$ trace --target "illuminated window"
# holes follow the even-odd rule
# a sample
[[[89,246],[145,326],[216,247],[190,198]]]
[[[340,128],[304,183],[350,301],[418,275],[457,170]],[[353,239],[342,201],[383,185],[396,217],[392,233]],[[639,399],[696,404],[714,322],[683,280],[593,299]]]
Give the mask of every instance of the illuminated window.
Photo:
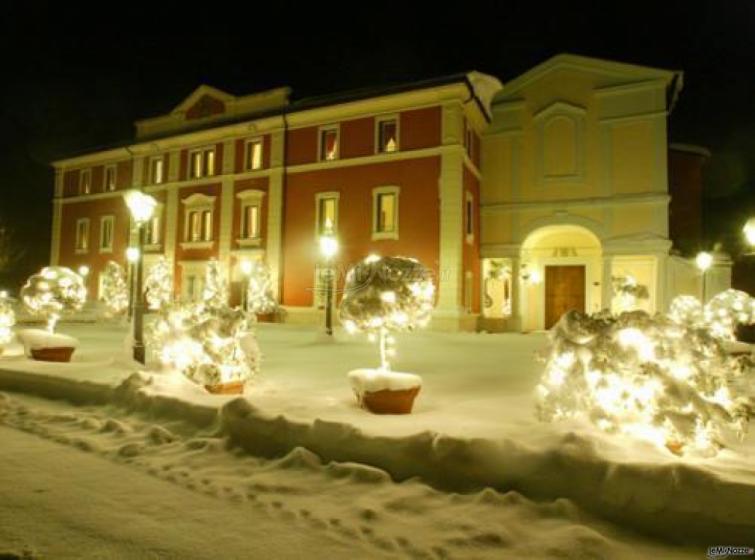
[[[398,123],[397,119],[392,117],[378,120],[378,140],[377,144],[379,153],[388,153],[398,151]]]
[[[379,187],[373,190],[373,220],[372,239],[398,239],[399,197],[399,187]]]
[[[317,214],[316,218],[317,228],[317,235],[322,235],[326,233],[336,233],[338,224],[338,209],[339,193],[318,193],[316,200],[317,204]]]
[[[260,235],[260,208],[259,204],[248,204],[244,210],[244,223],[243,234],[246,239],[257,239]]]
[[[150,184],[156,185],[164,183],[164,159],[161,155],[160,157],[152,158],[150,162]]]
[[[80,195],[91,194],[91,170],[86,169],[81,171],[80,175],[79,192]]]
[[[466,240],[468,243],[472,243],[474,239],[474,199],[472,194],[466,191],[465,200],[465,228]]]
[[[159,245],[161,241],[161,217],[158,215],[154,215],[151,219],[147,225],[147,239],[146,241],[148,245]]]
[[[85,253],[88,251],[89,243],[89,218],[82,218],[77,220],[76,225],[75,248],[76,253]]]
[[[259,246],[261,237],[262,200],[265,194],[264,190],[251,189],[239,192],[235,195],[240,201],[240,226],[239,237],[236,241],[239,246]]]
[[[190,248],[209,248],[214,238],[214,205],[215,197],[206,195],[199,193],[195,193],[182,200],[185,207],[184,234],[184,243]]]
[[[245,158],[245,170],[257,170],[262,168],[262,153],[263,145],[261,139],[254,139],[256,140],[251,140],[246,143]]]
[[[329,127],[320,130],[320,135],[319,158],[322,161],[329,161],[338,159],[339,149],[339,132],[337,127]]]
[[[215,175],[215,147],[211,148],[204,148],[190,152],[189,163],[189,178],[200,178]]]
[[[111,192],[116,190],[116,166],[105,166],[104,177],[104,191]]]
[[[113,248],[114,216],[104,216],[101,218],[100,229],[100,252],[112,252]]]

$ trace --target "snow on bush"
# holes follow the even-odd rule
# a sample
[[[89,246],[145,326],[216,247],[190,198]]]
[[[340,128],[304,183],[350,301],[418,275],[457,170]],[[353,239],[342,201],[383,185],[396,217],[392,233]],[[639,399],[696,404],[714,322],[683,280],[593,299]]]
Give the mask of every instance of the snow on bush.
[[[66,267],[53,266],[43,268],[40,272],[30,277],[21,291],[21,298],[25,306],[32,314],[44,316],[47,320],[47,328],[50,333],[54,332],[55,327],[62,314],[79,311],[83,306],[86,300],[87,291],[82,277]]]
[[[606,432],[620,433],[646,440],[680,455],[694,454],[708,456],[715,454],[729,437],[743,438],[747,425],[747,408],[743,400],[732,397],[726,375],[739,369],[739,361],[726,355],[719,340],[707,330],[659,316],[652,317],[641,310],[613,316],[605,312],[590,316],[572,310],[564,315],[551,332],[552,350],[541,382],[537,389],[537,415],[545,421],[574,417],[587,419]]]
[[[259,371],[260,353],[253,330],[254,316],[238,308],[230,308],[222,299],[227,297],[228,289],[219,274],[219,269],[210,262],[206,279],[214,284],[209,290],[205,288],[206,299],[200,303],[163,305],[160,315],[149,329],[147,338],[150,349],[163,365],[181,372],[190,379],[202,385],[212,385],[249,380]]]
[[[746,325],[755,323],[755,299],[744,292],[732,289],[728,289],[716,295],[706,304],[704,316],[713,336],[726,340],[736,340],[737,325]]]
[[[150,268],[144,282],[144,296],[150,310],[159,310],[170,303],[173,299],[173,284],[172,271],[169,263],[164,257],[160,257],[160,259],[153,265]]]
[[[247,303],[247,309],[256,314],[269,314],[273,313],[277,310],[278,306],[273,296],[272,285],[272,281],[269,267],[264,263],[260,261],[252,261],[249,276],[246,299]]]
[[[431,272],[415,259],[402,257],[379,257],[373,255],[365,259],[351,269],[347,275],[343,298],[339,310],[341,322],[349,332],[367,332],[371,339],[379,338],[381,369],[390,370],[389,358],[395,354],[393,337],[388,334],[394,331],[407,331],[426,326],[430,320],[434,302],[434,287],[431,276]]]
[[[105,313],[107,317],[116,317],[122,315],[127,311],[129,304],[129,294],[125,271],[116,261],[109,261],[101,275],[101,291],[100,300],[104,305],[106,310]]]
[[[203,299],[206,306],[221,308],[227,305],[229,295],[227,282],[223,278],[221,266],[218,261],[213,259],[208,262],[205,271],[205,281],[203,291]]]
[[[15,325],[15,314],[9,299],[3,295],[0,295],[0,354],[2,352],[4,345],[10,342],[13,336],[12,329],[13,325]]]

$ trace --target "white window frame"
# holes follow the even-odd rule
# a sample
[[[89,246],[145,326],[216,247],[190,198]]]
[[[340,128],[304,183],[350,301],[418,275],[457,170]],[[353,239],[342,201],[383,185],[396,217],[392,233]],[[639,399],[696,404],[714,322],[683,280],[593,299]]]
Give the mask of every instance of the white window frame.
[[[340,135],[340,124],[331,124],[318,127],[317,154],[317,161],[322,162],[336,161],[340,159],[341,136]],[[336,151],[334,159],[329,159],[323,158],[322,147],[322,143],[323,133],[334,130],[336,133]]]
[[[185,249],[199,249],[212,248],[215,241],[213,234],[215,221],[215,196],[211,196],[200,193],[195,193],[181,200],[184,207],[184,222],[183,241],[180,246]],[[200,240],[191,240],[191,230],[190,215],[194,212],[198,212],[200,216]],[[204,213],[210,211],[210,239],[206,239],[204,228]]]
[[[244,152],[243,156],[244,162],[244,171],[257,171],[264,168],[264,137],[254,137],[252,138],[248,138],[244,143]],[[250,158],[249,147],[253,144],[259,144],[260,148],[260,158],[258,167],[253,167]]]
[[[375,129],[374,136],[375,154],[391,154],[399,152],[401,148],[400,133],[400,119],[398,114],[387,114],[375,118]],[[390,121],[395,121],[396,125],[396,149],[392,152],[380,150],[380,135],[382,124]]]
[[[163,223],[164,203],[158,203],[155,208],[153,215],[149,223],[146,225],[145,236],[150,236],[145,240],[144,251],[154,251],[162,248],[163,236]],[[154,228],[155,219],[157,223],[158,238],[156,243],[151,238],[151,234]]]
[[[399,239],[400,193],[400,186],[380,186],[372,189],[372,205],[371,209],[372,217],[372,240]],[[382,232],[378,230],[379,221],[378,218],[378,205],[379,197],[386,194],[394,194],[395,206],[394,212],[395,216],[395,226],[393,231]]]
[[[469,191],[465,191],[464,215],[465,239],[467,244],[473,244],[475,236],[475,225],[474,198],[473,194]],[[471,211],[468,212],[469,205],[471,205]]]
[[[87,254],[89,250],[90,218],[80,218],[76,220],[75,241],[75,245],[74,249],[76,254]],[[79,235],[81,224],[84,224],[84,236]],[[80,239],[84,239],[84,244],[80,243]]]
[[[154,156],[149,159],[149,163],[148,178],[150,185],[159,185],[165,183],[165,159],[163,155],[158,156]],[[160,177],[160,181],[156,180],[155,173],[155,164],[159,162],[160,164],[161,170]]]
[[[103,192],[114,192],[117,188],[117,165],[113,164],[104,166],[103,175]],[[112,176],[113,180],[112,187],[108,184],[108,172],[112,170]]]
[[[89,168],[80,170],[79,179],[79,195],[86,195],[91,194],[92,190],[92,175],[91,168]],[[88,179],[86,190],[85,185],[84,179],[85,175]]]
[[[239,222],[240,228],[239,233],[239,237],[236,241],[240,247],[251,247],[260,246],[263,234],[261,229],[262,215],[262,203],[265,195],[265,191],[254,189],[249,189],[240,192],[236,195],[240,202],[240,218]],[[259,229],[256,237],[248,237],[244,236],[247,226],[246,222],[247,216],[247,208],[254,206],[258,207],[258,225]]]
[[[314,227],[315,237],[318,238],[322,233],[319,227],[320,222],[321,202],[324,199],[335,199],[335,217],[333,225],[333,233],[338,233],[340,198],[340,192],[336,191],[326,191],[315,193],[315,222]]]
[[[218,166],[217,157],[217,150],[215,145],[207,145],[189,150],[188,155],[188,171],[187,176],[189,180],[200,179],[217,175]],[[201,173],[197,176],[193,176],[193,155],[198,153],[201,154]],[[208,169],[208,159],[207,154],[212,151],[213,168],[211,174]]]
[[[115,215],[105,215],[100,218],[99,253],[112,253],[113,251],[115,224]],[[108,246],[104,244],[105,238],[104,240],[105,224],[110,223],[110,237]]]

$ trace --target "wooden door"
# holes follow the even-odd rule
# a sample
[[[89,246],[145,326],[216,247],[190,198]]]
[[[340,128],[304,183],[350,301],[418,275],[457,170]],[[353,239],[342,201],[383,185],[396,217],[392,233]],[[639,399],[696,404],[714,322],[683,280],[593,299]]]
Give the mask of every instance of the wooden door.
[[[585,266],[545,266],[545,328],[549,329],[558,321],[563,314],[570,310],[585,311]]]

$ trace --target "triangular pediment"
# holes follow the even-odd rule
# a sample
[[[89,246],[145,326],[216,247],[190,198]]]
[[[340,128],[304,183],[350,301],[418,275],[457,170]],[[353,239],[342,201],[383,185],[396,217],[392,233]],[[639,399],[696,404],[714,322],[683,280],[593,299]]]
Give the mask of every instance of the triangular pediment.
[[[234,100],[235,96],[208,85],[203,84],[198,87],[177,106],[171,112],[171,114],[184,114],[190,112],[190,110],[207,110],[202,107],[222,106]]]
[[[554,73],[566,70],[578,72],[595,76],[597,87],[605,87],[651,81],[661,81],[668,85],[676,78],[680,89],[682,73],[678,71],[662,69],[564,53],[555,56],[541,63],[506,83],[495,99],[498,100],[515,98],[525,88],[531,84],[545,78]]]

